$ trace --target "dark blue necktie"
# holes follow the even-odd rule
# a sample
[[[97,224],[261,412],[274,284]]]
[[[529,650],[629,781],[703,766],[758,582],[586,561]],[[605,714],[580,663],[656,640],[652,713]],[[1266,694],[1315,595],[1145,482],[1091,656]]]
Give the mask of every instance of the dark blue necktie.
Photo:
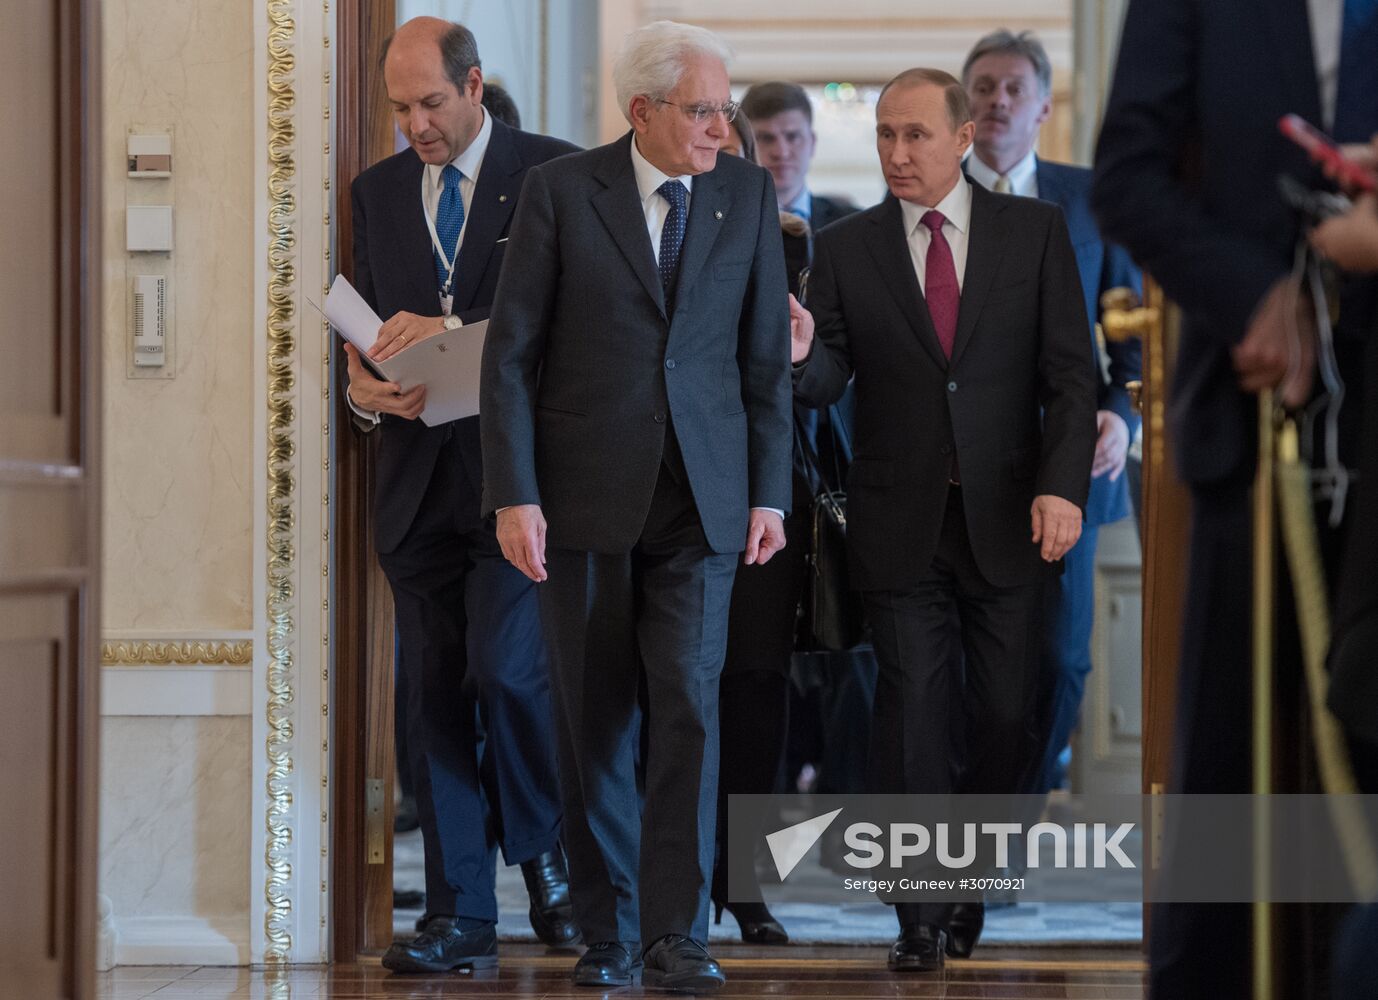
[[[460,190],[461,172],[451,164],[445,166],[442,172],[443,188],[436,213],[436,231],[439,242],[447,254],[457,255],[457,243],[464,221],[464,208]],[[438,283],[443,295],[447,278],[447,262],[439,251],[433,248]]]
[[[1367,142],[1378,129],[1378,0],[1345,0],[1335,114],[1332,136],[1339,142]]]
[[[682,182],[676,179],[664,182],[657,190],[670,204],[670,210],[665,220],[660,243],[658,266],[668,313],[671,307],[671,303],[687,221],[687,191]]]

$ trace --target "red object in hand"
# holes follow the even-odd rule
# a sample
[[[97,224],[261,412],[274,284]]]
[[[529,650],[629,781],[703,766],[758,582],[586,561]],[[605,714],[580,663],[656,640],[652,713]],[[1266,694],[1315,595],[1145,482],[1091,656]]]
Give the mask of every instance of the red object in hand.
[[[1296,114],[1286,114],[1279,120],[1278,127],[1283,134],[1304,149],[1314,161],[1328,168],[1344,186],[1366,192],[1378,192],[1378,179],[1368,169],[1346,157],[1333,139]]]

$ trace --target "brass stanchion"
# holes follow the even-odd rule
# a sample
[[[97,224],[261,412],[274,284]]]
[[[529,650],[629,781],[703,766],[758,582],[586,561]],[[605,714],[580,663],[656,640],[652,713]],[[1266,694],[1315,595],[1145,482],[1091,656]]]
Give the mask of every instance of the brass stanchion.
[[[1258,460],[1253,499],[1253,622],[1252,722],[1253,862],[1254,901],[1252,905],[1253,1000],[1274,1000],[1272,905],[1270,899],[1271,831],[1265,797],[1272,794],[1273,701],[1275,580],[1274,575],[1274,474],[1275,434],[1273,391],[1264,389],[1258,396]]]

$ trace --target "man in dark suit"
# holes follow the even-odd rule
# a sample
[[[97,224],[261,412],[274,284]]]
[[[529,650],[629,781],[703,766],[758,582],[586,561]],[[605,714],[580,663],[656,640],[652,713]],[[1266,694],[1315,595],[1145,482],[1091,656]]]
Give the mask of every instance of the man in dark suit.
[[[790,399],[786,279],[773,184],[761,168],[718,151],[733,115],[723,43],[704,29],[658,21],[632,34],[614,65],[614,84],[632,132],[612,144],[533,169],[527,178],[485,348],[482,380],[485,510],[496,511],[502,549],[539,587],[556,691],[566,835],[576,916],[591,946],[575,968],[576,983],[600,987],[630,982],[643,942],[644,983],[688,990],[716,989],[725,979],[705,949],[717,784],[718,690],[726,640],[728,603],[739,552],[748,564],[764,561],[783,544],[782,514],[790,503]],[[644,810],[639,804],[633,767],[639,677],[644,673],[649,708]]]
[[[1316,187],[1323,181],[1303,152],[1278,133],[1278,117],[1294,112],[1346,142],[1366,140],[1378,127],[1378,88],[1374,84],[1373,5],[1333,4],[1287,0],[1131,0],[1097,153],[1092,203],[1106,236],[1123,244],[1184,311],[1170,413],[1179,470],[1192,493],[1190,581],[1186,597],[1171,791],[1185,793],[1242,793],[1250,790],[1251,595],[1246,580],[1252,558],[1250,494],[1256,463],[1259,390],[1272,387],[1289,408],[1305,404],[1311,395],[1315,331],[1310,304],[1289,278],[1299,224],[1277,191],[1279,174]],[[1151,995],[1172,998],[1242,996],[1249,987],[1249,908],[1177,904],[1154,910],[1151,946]],[[1363,287],[1352,285],[1343,290],[1334,343],[1347,394],[1339,415],[1341,461],[1354,465],[1361,401],[1360,357],[1375,315]],[[1318,936],[1293,930],[1278,941],[1281,950],[1309,968],[1292,975],[1309,978],[1327,963],[1304,951]],[[1317,510],[1322,550],[1332,579],[1344,532],[1329,528],[1330,503],[1320,502]],[[1294,685],[1282,700],[1303,704],[1295,642],[1279,650],[1280,684]],[[1279,599],[1279,635],[1295,632],[1288,599]],[[1301,995],[1302,984],[1290,978],[1278,995]]]
[[[429,427],[416,419],[424,406],[425,386],[407,389],[374,378],[352,347],[347,347],[350,405],[381,427],[376,493],[376,546],[394,595],[407,704],[408,749],[425,849],[427,912],[418,938],[390,948],[383,963],[396,971],[431,971],[496,962],[493,842],[495,833],[508,863],[521,863],[531,895],[532,927],[550,944],[577,940],[560,846],[560,816],[547,667],[533,585],[503,560],[492,526],[479,516],[481,463],[477,417]],[[451,326],[486,318],[496,289],[509,223],[527,169],[576,148],[567,143],[511,130],[481,110],[483,85],[476,44],[468,29],[436,18],[419,18],[400,26],[387,48],[383,75],[396,122],[412,147],[362,172],[352,185],[355,284],[385,321],[370,355],[382,360]],[[460,684],[471,678],[485,733],[481,761],[475,696]]]
[[[877,146],[891,197],[819,234],[809,301],[818,336],[801,323],[793,345],[796,395],[818,406],[838,398],[855,373],[856,427],[848,485],[848,542],[852,583],[863,592],[880,666],[870,761],[873,791],[888,793],[1015,793],[1032,751],[1025,734],[1025,710],[1036,660],[1039,611],[1046,576],[1079,538],[1095,443],[1096,386],[1075,258],[1061,211],[1043,201],[992,194],[966,180],[960,165],[975,132],[962,84],[943,71],[915,68],[889,82],[877,105]],[[931,971],[943,966],[951,904],[901,902],[896,906],[901,930],[888,962],[897,971]],[[954,790],[950,760],[953,690],[963,676],[967,740],[963,782]]]
[[[1127,287],[1141,293],[1141,277],[1124,249],[1102,241],[1090,208],[1091,170],[1048,161],[1034,154],[1041,125],[1051,113],[1051,63],[1041,43],[1028,31],[1017,35],[1002,29],[980,39],[968,55],[962,73],[976,127],[972,151],[966,163],[967,176],[989,190],[1051,201],[1063,209],[1081,280],[1090,337],[1100,316],[1099,297],[1110,288]],[[1125,473],[1129,445],[1140,424],[1130,401],[1126,383],[1141,378],[1141,343],[1137,340],[1107,343],[1108,378],[1102,377],[1098,348],[1092,348],[1098,389],[1096,450],[1082,536],[1065,557],[1063,572],[1052,585],[1040,669],[1038,705],[1034,717],[1042,750],[1026,790],[1039,795],[1061,785],[1067,776],[1062,757],[1078,719],[1086,682],[1092,666],[1090,646],[1094,616],[1095,560],[1098,528],[1128,516],[1131,511]]]
[[[818,142],[813,127],[813,109],[807,93],[796,83],[774,81],[751,85],[743,96],[741,110],[750,122],[755,138],[758,160],[770,173],[775,183],[777,200],[781,210],[795,214],[807,222],[814,233],[837,220],[856,211],[856,206],[846,201],[813,194],[808,188],[808,173]]]

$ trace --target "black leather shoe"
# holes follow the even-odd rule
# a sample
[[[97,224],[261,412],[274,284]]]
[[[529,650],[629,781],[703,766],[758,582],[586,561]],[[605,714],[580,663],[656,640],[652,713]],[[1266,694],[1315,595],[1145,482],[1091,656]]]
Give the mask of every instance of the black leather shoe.
[[[774,918],[764,903],[731,903],[714,901],[715,924],[721,924],[723,910],[731,913],[738,923],[742,941],[749,944],[764,945],[783,945],[789,942],[788,934],[780,923]]]
[[[464,967],[476,970],[496,967],[498,962],[495,923],[486,923],[467,931],[460,930],[455,918],[447,916],[433,916],[426,924],[424,928],[411,943],[394,943],[381,960],[384,967],[399,973],[441,972]]]
[[[893,972],[929,972],[942,970],[944,966],[944,952],[946,944],[946,935],[944,931],[929,924],[916,924],[902,929],[887,958],[887,967]]]
[[[683,993],[704,993],[718,990],[726,984],[726,978],[719,965],[709,954],[704,945],[690,938],[676,934],[668,934],[655,941],[643,955],[644,968],[642,975],[643,986],[661,988]]]
[[[983,929],[985,908],[982,902],[955,903],[947,929],[946,956],[964,959],[970,957]]]
[[[554,849],[520,865],[530,899],[529,918],[533,930],[541,942],[552,947],[576,945],[582,936],[574,918],[570,896],[568,875],[563,852],[558,846]]]
[[[592,987],[613,987],[630,985],[641,964],[636,958],[638,947],[635,943],[629,944],[616,941],[608,941],[591,944],[576,964],[573,975],[574,985]]]

